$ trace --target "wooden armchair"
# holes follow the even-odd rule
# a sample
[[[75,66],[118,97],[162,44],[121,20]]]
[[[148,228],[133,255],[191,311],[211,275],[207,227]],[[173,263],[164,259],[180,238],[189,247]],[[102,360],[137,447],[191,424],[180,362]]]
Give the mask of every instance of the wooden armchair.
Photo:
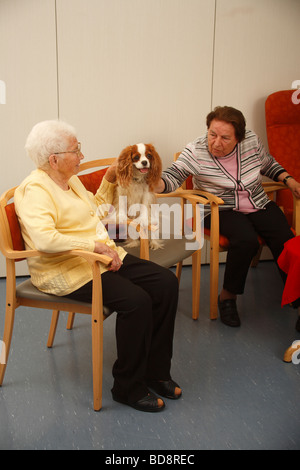
[[[266,128],[269,150],[272,156],[293,176],[300,182],[300,106],[293,102],[293,95],[296,90],[283,90],[270,94],[267,98],[265,104],[265,110]],[[295,227],[295,214],[293,197],[291,191],[287,190],[281,191],[277,196],[277,202],[279,206],[283,208],[285,214],[291,226]],[[299,233],[298,229],[295,230]]]
[[[179,190],[173,193],[167,194],[158,194],[157,198],[166,198],[180,201],[181,207],[181,237],[174,233],[170,233],[170,237],[163,240],[164,245],[162,249],[154,250],[149,250],[149,237],[151,237],[152,227],[144,228],[137,226],[137,229],[140,233],[140,247],[130,248],[125,247],[126,251],[134,255],[154,262],[167,268],[177,265],[176,273],[179,283],[182,269],[182,264],[185,259],[192,257],[193,282],[192,283],[192,318],[197,319],[199,315],[200,291],[201,259],[201,249],[202,247],[201,234],[197,226],[197,204],[208,204],[209,200],[205,197],[197,197],[190,191]],[[101,159],[83,163],[80,167],[80,173],[78,176],[86,188],[88,190],[95,194],[109,165],[115,161],[115,158]],[[194,240],[189,237],[188,244],[185,236],[184,204],[191,204],[194,217],[194,224],[193,228]],[[72,328],[75,313],[70,311],[67,328]],[[196,242],[193,249],[189,248],[192,241]],[[115,241],[118,245],[123,243]],[[128,224],[133,222],[129,220]]]
[[[25,250],[24,243],[13,202],[9,202],[13,198],[16,187],[4,193],[0,199],[0,249],[6,259],[6,305],[3,341],[4,348],[0,354],[0,386],[2,386],[7,364],[13,331],[15,311],[18,307],[23,306],[33,308],[53,310],[47,346],[51,348],[53,344],[60,311],[73,311],[91,315],[92,345],[93,392],[94,400],[94,410],[99,411],[102,406],[103,334],[103,321],[111,312],[103,307],[102,296],[101,276],[99,266],[100,262],[108,265],[111,261],[110,257],[80,250],[73,250],[68,253],[83,258],[90,264],[93,275],[93,294],[92,303],[86,303],[43,293],[34,287],[30,279],[16,285],[15,263],[23,259],[38,256],[56,256],[52,254],[43,253],[35,250]]]
[[[229,242],[227,238],[219,232],[219,206],[223,204],[222,199],[216,197],[209,193],[202,191],[194,190],[191,176],[185,182],[182,188],[191,190],[194,194],[198,194],[203,197],[207,197],[209,201],[211,212],[211,224],[210,228],[204,228],[204,238],[209,241],[210,245],[210,315],[211,319],[216,319],[218,316],[218,292],[219,270],[219,253],[224,252],[228,250]],[[264,182],[263,186],[270,199],[276,200],[277,193],[289,191],[283,183],[269,182]],[[292,222],[292,229],[296,235],[300,235],[300,200],[295,198],[294,197],[293,216],[289,218]],[[259,260],[262,248],[265,244],[264,240],[259,236],[260,250],[252,262],[252,266],[255,267]],[[181,152],[177,152],[174,156],[174,161],[178,158]]]

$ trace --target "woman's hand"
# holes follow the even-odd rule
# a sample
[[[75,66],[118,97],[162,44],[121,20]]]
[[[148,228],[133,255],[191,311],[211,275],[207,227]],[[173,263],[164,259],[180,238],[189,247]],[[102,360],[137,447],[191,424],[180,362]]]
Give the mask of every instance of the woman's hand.
[[[293,194],[296,198],[300,198],[300,183],[293,178],[291,178],[287,180],[287,185],[292,192]]]
[[[113,271],[115,272],[119,270],[123,264],[116,251],[109,247],[104,243],[102,242],[96,241],[95,243],[95,247],[94,252],[101,254],[104,254],[112,259],[112,260],[108,268],[109,271]]]
[[[113,183],[117,182],[116,181],[116,168],[117,164],[118,163],[114,162],[108,168],[105,174],[105,178],[108,182]]]
[[[163,179],[161,177],[155,186],[154,186],[153,190],[155,193],[159,193],[159,194],[164,192],[165,188],[165,184]]]

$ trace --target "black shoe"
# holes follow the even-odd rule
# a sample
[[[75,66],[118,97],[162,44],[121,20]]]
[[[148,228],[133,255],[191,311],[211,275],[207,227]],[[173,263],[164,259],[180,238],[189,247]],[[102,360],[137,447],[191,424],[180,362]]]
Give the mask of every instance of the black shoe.
[[[153,389],[157,394],[166,398],[173,399],[178,399],[182,396],[182,392],[178,393],[177,395],[175,391],[176,387],[180,389],[179,385],[176,383],[171,379],[167,381],[149,381],[148,384],[149,388]]]
[[[162,400],[154,394],[150,392],[149,393],[149,394],[137,401],[132,403],[125,400],[124,399],[113,394],[113,399],[118,402],[124,404],[125,404],[137,410],[145,412],[157,412],[161,411],[165,408],[165,404],[159,405],[158,400],[158,399]]]
[[[236,305],[236,300],[232,299],[227,299],[223,301],[220,301],[220,295],[218,298],[218,304],[221,320],[223,323],[229,326],[234,327],[239,327],[241,324]]]
[[[300,332],[300,317],[299,315],[296,323],[295,328],[297,332]]]

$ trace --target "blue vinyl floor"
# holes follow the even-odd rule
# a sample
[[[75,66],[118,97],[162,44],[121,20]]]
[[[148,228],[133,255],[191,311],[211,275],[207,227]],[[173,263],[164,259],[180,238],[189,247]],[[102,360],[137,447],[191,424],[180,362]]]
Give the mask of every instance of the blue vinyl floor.
[[[209,266],[202,266],[200,317],[198,321],[191,320],[191,267],[184,267],[181,280],[179,306],[176,324],[172,374],[183,390],[183,397],[177,401],[166,400],[166,409],[160,413],[142,413],[113,401],[111,397],[112,376],[111,371],[115,359],[114,314],[104,322],[104,360],[103,407],[100,412],[93,412],[90,317],[77,314],[73,331],[66,331],[67,313],[61,314],[54,346],[50,351],[46,346],[51,315],[47,312],[22,307],[17,310],[11,352],[3,385],[0,389],[0,449],[97,450],[217,450],[222,449],[243,450],[300,449],[300,365],[283,363],[284,350],[300,336],[295,330],[296,312],[289,307],[280,307],[282,289],[281,280],[273,261],[264,261],[250,271],[245,294],[237,300],[242,323],[240,328],[229,328],[218,321],[209,321]],[[3,335],[5,300],[5,279],[0,279],[0,339]],[[221,266],[220,281],[225,267]]]

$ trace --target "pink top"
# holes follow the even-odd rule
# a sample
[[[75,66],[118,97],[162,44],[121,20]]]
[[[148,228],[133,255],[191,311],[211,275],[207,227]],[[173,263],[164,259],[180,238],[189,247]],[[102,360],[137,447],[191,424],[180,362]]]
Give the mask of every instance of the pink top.
[[[238,198],[238,209],[233,209],[246,214],[251,212],[255,212],[259,209],[254,208],[250,200],[248,191],[242,189],[237,179],[238,174],[237,161],[237,152],[235,147],[232,153],[224,157],[218,157],[218,161],[221,165],[226,171],[226,172],[230,174],[238,184],[236,193]]]

